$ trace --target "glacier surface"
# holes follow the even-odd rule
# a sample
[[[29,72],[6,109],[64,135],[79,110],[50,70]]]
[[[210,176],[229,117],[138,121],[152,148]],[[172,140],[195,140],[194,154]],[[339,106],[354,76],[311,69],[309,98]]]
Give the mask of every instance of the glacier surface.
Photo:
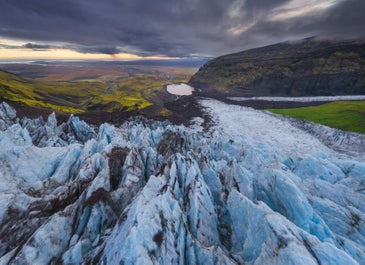
[[[365,142],[363,135],[346,133],[323,126],[310,124],[298,124],[290,120],[264,112],[205,99],[200,102],[212,118],[214,125],[208,129],[202,128],[199,117],[191,127],[153,121],[137,117],[117,127],[107,123],[95,128],[73,116],[65,123],[58,125],[54,113],[46,119],[17,119],[15,110],[5,103],[0,104],[0,264],[347,264],[365,264]]]
[[[304,97],[227,97],[228,99],[236,101],[248,101],[252,100],[269,101],[294,102],[316,102],[323,101],[321,102],[330,101],[336,101],[343,100],[350,101],[365,100],[365,95],[344,95],[342,96],[326,96]]]

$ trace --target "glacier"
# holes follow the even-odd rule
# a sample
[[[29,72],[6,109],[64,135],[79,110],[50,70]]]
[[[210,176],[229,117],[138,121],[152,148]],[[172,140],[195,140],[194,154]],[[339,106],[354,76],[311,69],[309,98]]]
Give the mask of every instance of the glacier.
[[[199,103],[212,119],[210,128],[204,128],[202,118],[195,118],[191,126],[175,125],[168,122],[154,121],[141,117],[134,117],[121,125],[103,124],[97,129],[72,115],[66,123],[58,124],[55,114],[51,114],[47,120],[18,118],[14,109],[4,102],[0,105],[0,264],[256,264],[365,264],[365,135],[344,132],[316,124],[299,122],[277,115],[203,98]]]
[[[303,97],[272,97],[268,96],[256,97],[228,97],[226,98],[231,100],[238,101],[249,101],[254,100],[266,101],[293,102],[320,102],[320,101],[324,102],[329,101],[327,102],[336,101],[350,101],[365,100],[365,95],[343,95],[341,96],[325,96]]]

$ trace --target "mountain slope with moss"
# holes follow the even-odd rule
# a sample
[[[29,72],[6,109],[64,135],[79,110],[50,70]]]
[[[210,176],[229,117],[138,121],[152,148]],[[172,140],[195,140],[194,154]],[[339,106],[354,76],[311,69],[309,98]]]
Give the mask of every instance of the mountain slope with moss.
[[[281,43],[223,56],[214,59],[205,64],[190,80],[191,85],[203,92],[216,92],[234,94],[246,96],[307,96],[330,95],[365,94],[365,41],[321,41],[314,39],[307,39],[301,42],[291,43]]]
[[[131,111],[142,110],[148,107],[155,106],[156,111],[166,113],[161,99],[169,97],[164,89],[164,85],[172,81],[166,76],[140,73],[132,74],[127,77],[108,81],[93,80],[87,81],[43,81],[29,78],[25,78],[5,71],[0,71],[0,98],[8,101],[21,103],[26,106],[48,109],[58,112],[65,113],[81,113],[97,111],[109,112],[120,111]],[[177,81],[183,81],[178,78]]]

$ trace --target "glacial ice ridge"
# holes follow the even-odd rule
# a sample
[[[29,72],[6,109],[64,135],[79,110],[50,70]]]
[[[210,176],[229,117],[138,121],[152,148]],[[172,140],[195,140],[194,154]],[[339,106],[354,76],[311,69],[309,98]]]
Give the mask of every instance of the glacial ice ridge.
[[[139,118],[127,121],[119,127],[104,123],[97,129],[73,116],[65,123],[58,125],[54,113],[46,119],[17,119],[15,110],[5,103],[0,104],[0,264],[347,264],[365,264],[365,160],[360,148],[356,154],[342,153],[327,146],[313,132],[308,132],[286,120],[267,113],[210,100],[202,100],[201,104],[210,114],[216,125],[207,130],[201,127],[197,118],[194,125],[189,127]]]

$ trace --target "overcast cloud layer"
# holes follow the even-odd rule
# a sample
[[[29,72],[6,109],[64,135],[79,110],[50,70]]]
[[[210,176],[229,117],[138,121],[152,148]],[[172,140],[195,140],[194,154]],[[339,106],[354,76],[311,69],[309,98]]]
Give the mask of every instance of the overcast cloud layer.
[[[20,39],[30,43],[22,47],[31,49],[55,47],[64,47],[87,53],[98,53],[113,54],[124,52],[142,55],[192,56],[215,56],[282,41],[300,39],[313,36],[329,38],[365,38],[365,0],[171,0],[52,0],[0,0],[0,38]]]

